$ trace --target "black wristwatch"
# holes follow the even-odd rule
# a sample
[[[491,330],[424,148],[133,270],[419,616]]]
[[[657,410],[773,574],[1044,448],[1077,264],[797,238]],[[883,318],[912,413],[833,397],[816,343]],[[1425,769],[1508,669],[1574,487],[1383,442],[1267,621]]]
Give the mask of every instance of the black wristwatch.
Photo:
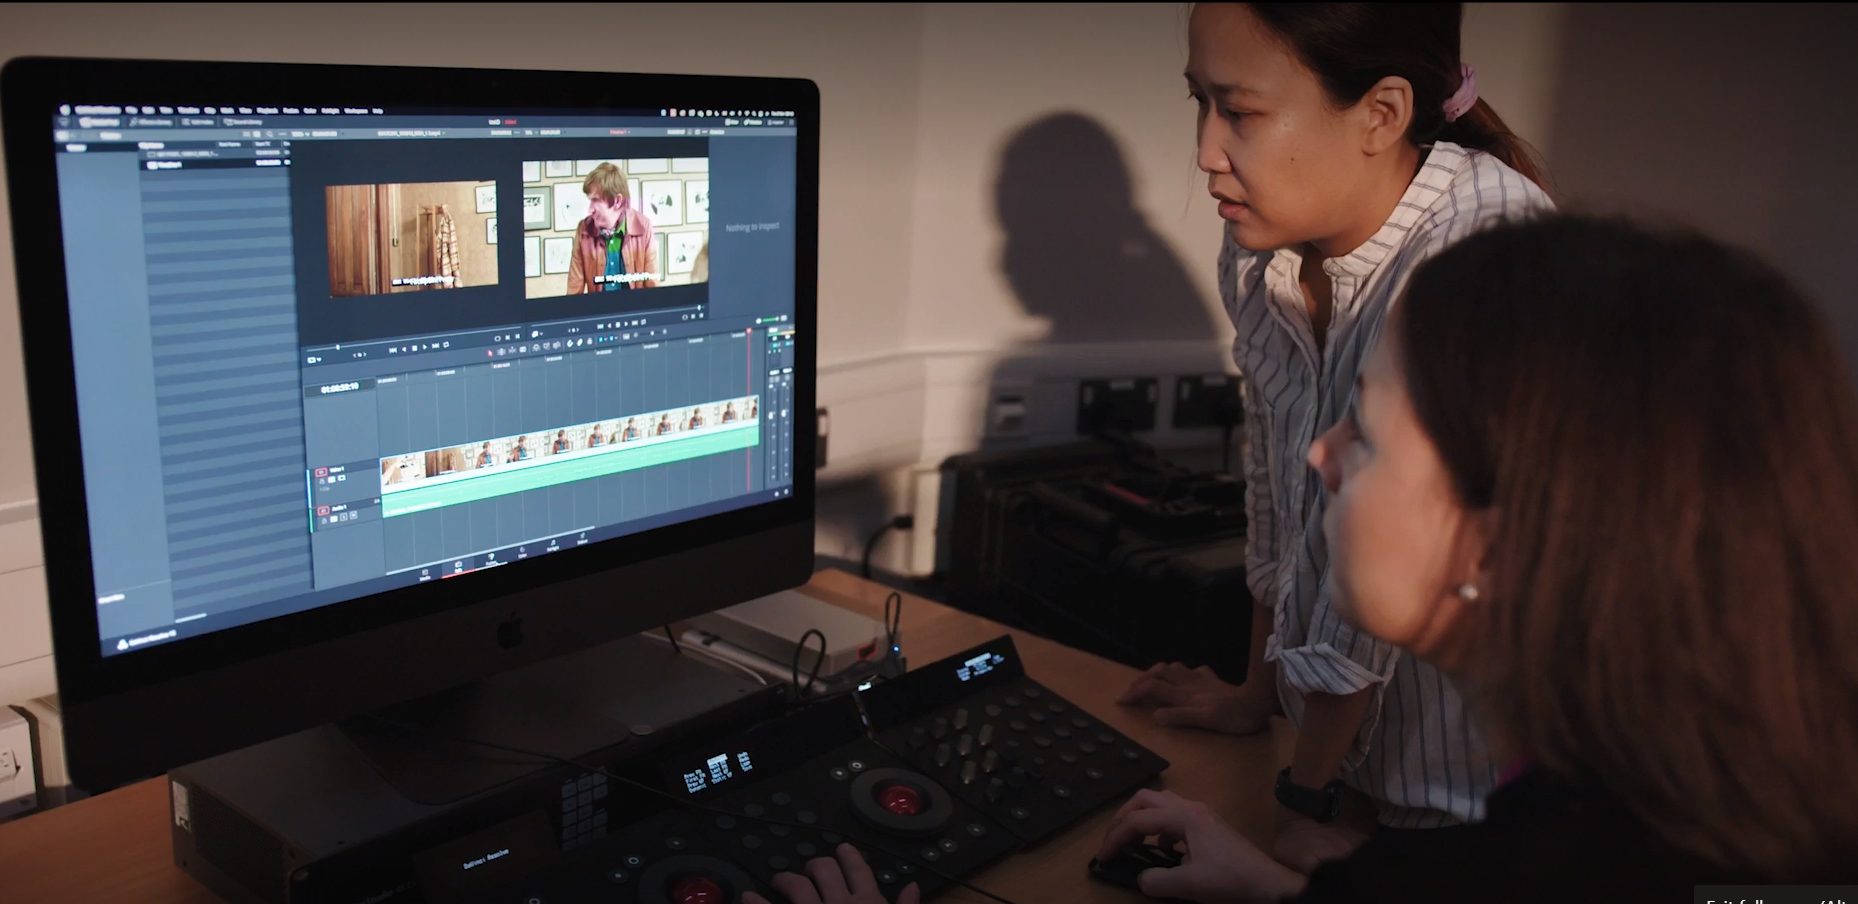
[[[1275,795],[1278,802],[1287,808],[1323,823],[1333,822],[1339,815],[1343,807],[1345,783],[1339,779],[1333,780],[1319,789],[1298,785],[1290,780],[1290,771],[1288,767],[1279,773],[1275,789]]]

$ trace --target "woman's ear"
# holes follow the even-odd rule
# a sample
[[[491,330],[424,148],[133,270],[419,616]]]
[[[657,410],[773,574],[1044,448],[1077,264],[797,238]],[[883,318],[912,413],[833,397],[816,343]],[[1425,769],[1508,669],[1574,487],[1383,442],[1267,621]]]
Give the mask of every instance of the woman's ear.
[[[1379,155],[1405,142],[1413,117],[1413,90],[1409,80],[1398,76],[1387,76],[1380,80],[1366,92],[1356,106],[1364,119],[1362,150],[1370,156]]]

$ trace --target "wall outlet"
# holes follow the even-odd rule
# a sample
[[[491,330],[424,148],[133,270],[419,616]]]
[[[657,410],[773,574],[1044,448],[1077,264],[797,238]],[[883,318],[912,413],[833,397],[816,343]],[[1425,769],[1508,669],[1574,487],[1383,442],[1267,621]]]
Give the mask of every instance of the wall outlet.
[[[1086,435],[1108,430],[1135,432],[1149,432],[1155,429],[1159,395],[1157,378],[1152,377],[1083,380],[1079,385],[1076,433]]]
[[[38,773],[33,751],[33,742],[31,726],[27,719],[10,707],[0,707],[0,820],[34,810],[38,805]]]
[[[1222,374],[1180,376],[1177,380],[1171,425],[1176,430],[1236,425],[1242,422],[1242,404],[1238,378]]]

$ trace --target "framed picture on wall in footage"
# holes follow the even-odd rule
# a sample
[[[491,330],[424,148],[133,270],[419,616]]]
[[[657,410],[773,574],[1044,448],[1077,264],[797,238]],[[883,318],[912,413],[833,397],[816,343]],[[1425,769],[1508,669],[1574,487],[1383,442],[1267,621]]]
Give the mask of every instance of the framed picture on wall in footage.
[[[709,180],[690,180],[685,182],[686,203],[685,218],[688,223],[707,223],[709,219]]]
[[[575,160],[574,176],[586,176],[602,161],[590,159],[583,160]]]
[[[524,161],[522,164],[522,181],[526,183],[541,181],[542,177],[541,172],[541,161]]]
[[[669,234],[668,245],[670,252],[669,272],[688,274],[693,270],[697,256],[704,244],[706,233],[699,231],[677,232]]]
[[[628,161],[626,167],[628,174],[659,174],[671,172],[669,158],[636,158]]]
[[[551,190],[548,185],[523,188],[522,217],[524,230],[544,230],[549,228],[551,221]]]
[[[475,213],[496,213],[496,183],[475,186]]]
[[[636,178],[628,178],[628,195],[633,205],[637,206],[643,204],[641,193],[641,181]]]
[[[488,218],[486,222],[487,233],[486,238],[487,244],[498,244],[498,218],[493,216]]]
[[[542,275],[541,236],[524,236],[524,277],[538,277]]]
[[[708,157],[696,157],[694,158],[673,158],[671,171],[677,173],[691,173],[708,172]]]
[[[572,177],[574,164],[572,160],[551,160],[544,163],[545,175],[548,178]]]
[[[588,199],[580,184],[572,183],[557,183],[552,186],[554,192],[553,213],[553,229],[557,231],[569,231],[577,229],[581,220],[586,217],[588,210]]]
[[[653,250],[656,263],[656,278],[661,284],[665,282],[667,275],[666,233],[656,232],[653,237]]]
[[[574,237],[561,236],[563,237],[547,237],[543,243],[543,272],[549,274],[567,273],[570,268]]]
[[[683,211],[683,180],[645,181],[642,188],[644,196],[645,211],[657,227],[680,225],[684,224]]]

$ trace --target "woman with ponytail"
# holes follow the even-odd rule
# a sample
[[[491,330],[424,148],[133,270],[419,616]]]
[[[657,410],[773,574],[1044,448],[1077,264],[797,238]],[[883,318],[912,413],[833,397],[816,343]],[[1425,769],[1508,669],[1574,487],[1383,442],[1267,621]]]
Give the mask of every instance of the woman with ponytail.
[[[1481,820],[1500,766],[1469,720],[1465,702],[1445,674],[1347,622],[1321,526],[1329,497],[1303,462],[1310,443],[1354,410],[1359,370],[1380,337],[1384,320],[1415,269],[1448,246],[1487,227],[1553,210],[1529,151],[1477,93],[1475,68],[1460,58],[1461,4],[1198,4],[1191,15],[1186,87],[1198,106],[1198,162],[1227,227],[1218,273],[1224,305],[1236,329],[1234,358],[1244,378],[1249,587],[1255,604],[1249,672],[1240,687],[1176,663],[1158,664],[1129,687],[1121,702],[1152,707],[1160,724],[1243,734],[1266,730],[1270,716],[1283,713],[1299,730],[1292,763],[1274,779],[1279,808],[1274,856],[1302,873],[1347,854],[1373,834],[1446,831]]]

